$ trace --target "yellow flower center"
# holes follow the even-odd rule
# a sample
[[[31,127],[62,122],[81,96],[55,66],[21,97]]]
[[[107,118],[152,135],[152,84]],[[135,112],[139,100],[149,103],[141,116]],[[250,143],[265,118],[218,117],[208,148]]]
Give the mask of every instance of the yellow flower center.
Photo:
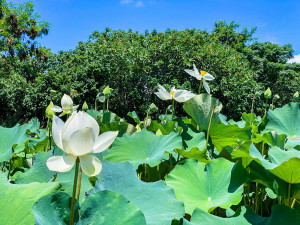
[[[203,77],[204,75],[208,72],[204,71],[201,70],[200,72]]]
[[[174,91],[171,91],[170,93],[172,97],[173,100],[174,97]]]

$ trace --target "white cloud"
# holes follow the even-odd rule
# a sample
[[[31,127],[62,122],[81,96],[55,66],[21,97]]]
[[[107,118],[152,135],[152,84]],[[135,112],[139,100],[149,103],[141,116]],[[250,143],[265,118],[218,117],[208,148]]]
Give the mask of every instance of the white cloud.
[[[133,3],[133,0],[121,0],[120,3],[121,4],[128,4]]]
[[[294,57],[288,60],[287,63],[295,63],[293,62],[298,63],[300,63],[300,54],[296,55],[294,55]]]
[[[135,7],[143,7],[144,5],[145,4],[141,1],[137,1],[137,4],[136,2]]]

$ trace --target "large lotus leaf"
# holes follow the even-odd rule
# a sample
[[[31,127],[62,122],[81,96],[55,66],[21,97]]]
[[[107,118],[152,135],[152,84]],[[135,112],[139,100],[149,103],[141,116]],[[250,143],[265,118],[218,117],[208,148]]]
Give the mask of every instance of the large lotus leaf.
[[[145,217],[141,211],[137,206],[130,202],[124,197],[120,194],[115,192],[107,191],[100,191],[88,197],[83,203],[80,208],[80,218],[81,220],[79,224],[84,225],[88,224],[91,225],[146,225]]]
[[[188,151],[196,147],[201,150],[205,149],[206,141],[205,133],[203,132],[194,131],[190,128],[188,126],[188,129],[181,134],[183,142],[184,149]]]
[[[238,146],[241,142],[251,140],[252,128],[250,125],[245,126],[244,128],[240,128],[236,125],[232,125],[216,124],[217,123],[213,124],[210,130],[210,136],[213,144],[214,144],[217,149],[222,150],[225,146],[229,146],[234,147]]]
[[[285,224],[292,225],[299,225],[300,219],[300,213],[295,209],[288,207],[284,205],[273,205],[271,211],[271,216],[269,217],[261,217],[255,214],[252,210],[248,209],[244,216],[250,223],[250,224],[259,225],[281,225]]]
[[[62,192],[57,192],[59,193],[50,194],[45,196],[41,198],[34,204],[32,208],[32,212],[34,215],[35,223],[33,224],[38,225],[69,225],[70,223],[71,205],[72,197],[66,193]],[[76,201],[75,208],[74,220],[76,224],[79,218],[78,208],[78,204]]]
[[[101,190],[108,190],[120,193],[141,210],[145,216],[148,225],[154,225],[158,224],[163,225],[170,225],[173,218],[181,218],[184,212],[183,203],[177,200],[172,189],[169,188],[161,181],[150,183],[146,183],[138,179],[135,171],[131,164],[127,163],[112,163],[107,161],[103,161],[103,169],[99,176],[100,178],[97,182],[94,191]]]
[[[159,121],[153,120],[147,128],[148,131],[152,131],[156,132],[156,131],[160,130],[163,135],[167,135],[173,132],[179,133],[179,128],[177,122],[173,121],[162,121],[161,123],[157,122]]]
[[[223,158],[219,158],[212,161],[207,165],[196,160],[192,159],[185,160],[182,164],[178,164],[171,173],[167,176],[166,181],[168,186],[174,189],[177,199],[183,201],[185,206],[185,212],[191,214],[197,207],[209,212],[213,210],[214,208],[219,207],[227,209],[232,205],[238,204],[242,198],[243,187],[242,185],[247,176],[246,173],[240,164],[235,164]]]
[[[280,134],[284,134],[288,136],[288,140],[286,144],[286,148],[291,148],[297,145],[300,145],[300,103],[290,103],[280,108],[278,108],[274,110],[269,110],[268,113],[267,118],[268,122],[263,132],[264,133],[271,131],[277,131],[279,135]]]
[[[276,146],[282,149],[284,149],[285,139],[286,139],[286,135],[284,134],[279,135],[276,131],[272,131],[270,132],[264,133],[262,138],[265,144],[266,143],[267,143],[272,146]]]
[[[158,165],[162,161],[165,152],[173,153],[175,148],[182,148],[182,140],[180,136],[172,132],[168,135],[164,135],[158,136],[150,132],[145,129],[144,128],[141,132],[137,132],[135,135],[131,136],[125,134],[122,138],[117,138],[112,145],[112,147],[106,151],[107,155],[103,159],[113,162],[129,162],[137,169],[140,164],[146,163],[152,167]]]
[[[22,148],[23,150],[25,146],[25,143],[29,137],[26,132],[31,126],[31,124],[25,124],[21,126],[17,124],[17,125],[11,128],[0,127],[0,162],[7,161],[10,159],[13,154],[13,147],[16,145],[23,145]]]
[[[56,182],[48,183],[38,183],[36,182],[28,184],[12,184],[8,182],[4,174],[0,172],[0,208],[1,208],[0,212],[1,224],[9,225],[26,224],[34,224],[34,217],[31,213],[31,209],[33,205],[37,200],[46,195],[56,191],[60,188],[60,184]]]
[[[55,173],[55,172],[49,170],[46,164],[46,161],[52,156],[52,152],[50,151],[48,152],[38,152],[35,156],[34,154],[32,167],[24,173],[20,171],[16,172],[12,178],[15,180],[15,183],[22,184],[27,184],[33,182],[49,182]]]
[[[224,218],[216,216],[213,215],[202,210],[198,208],[195,209],[192,215],[191,220],[190,222],[186,220],[184,220],[183,225],[214,225],[212,224],[221,225],[250,225],[252,224],[248,222],[244,216],[245,212],[246,214],[246,209],[247,208],[243,207],[242,208],[240,215],[228,218]]]
[[[199,94],[201,95],[197,95],[188,101],[187,100],[184,104],[184,109],[196,122],[201,130],[207,130],[209,125],[209,122],[211,117],[213,106],[215,106],[214,114],[213,116],[212,123],[218,123],[220,122],[219,113],[222,109],[222,105],[219,101],[219,100],[212,97],[208,94]]]
[[[271,148],[268,153],[270,161],[270,162],[264,158],[262,156],[255,146],[252,144],[250,147],[249,152],[250,150],[250,156],[272,173],[283,180],[289,183],[296,184],[296,183],[300,183],[300,151],[294,150],[285,151],[280,149],[281,148],[275,147]]]

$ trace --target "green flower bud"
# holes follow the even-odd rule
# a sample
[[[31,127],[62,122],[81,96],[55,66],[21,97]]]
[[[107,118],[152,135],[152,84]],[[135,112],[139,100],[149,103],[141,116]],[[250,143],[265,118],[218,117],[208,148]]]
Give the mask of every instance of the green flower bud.
[[[299,92],[297,91],[293,96],[293,98],[294,100],[298,100],[299,98]]]
[[[55,113],[56,112],[51,109],[54,105],[52,101],[51,101],[47,108],[46,109],[46,117],[50,119],[52,119],[52,118]]]
[[[104,90],[103,91],[104,96],[105,94],[105,99],[108,99],[111,95],[113,90],[111,87],[110,89],[108,85],[107,88],[106,86]]]
[[[270,99],[272,95],[272,93],[270,89],[271,88],[269,88],[265,91],[264,96],[266,99]]]
[[[277,93],[274,97],[275,101],[276,100],[280,99],[280,97]]]
[[[88,105],[87,105],[86,101],[85,101],[82,107],[82,110],[86,112],[88,109]]]

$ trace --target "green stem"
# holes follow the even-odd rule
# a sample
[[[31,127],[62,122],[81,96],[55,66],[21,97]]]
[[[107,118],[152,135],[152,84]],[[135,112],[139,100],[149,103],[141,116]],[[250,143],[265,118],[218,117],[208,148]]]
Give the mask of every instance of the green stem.
[[[7,180],[9,180],[11,169],[12,166],[11,159],[9,161],[9,169],[7,177]]]
[[[269,99],[266,99],[265,110],[264,118],[265,117],[266,117],[267,112],[268,100]]]
[[[203,81],[203,79],[201,79],[200,82],[198,93],[200,94],[201,93],[201,89]]]
[[[256,181],[256,188],[255,193],[256,191],[255,196],[255,211],[256,215],[258,212],[258,208],[259,204],[258,206],[259,200],[258,202],[259,192],[258,194],[259,191],[258,184]]]
[[[211,115],[208,128],[207,132],[206,145],[205,150],[207,151],[209,136],[210,130],[213,114],[214,114],[215,106],[213,106]]]
[[[173,122],[173,118],[174,108],[174,98],[172,101],[172,115],[171,119]]]
[[[293,208],[295,204],[296,200],[296,198],[295,198],[292,203],[291,206],[291,208]]]
[[[288,194],[287,198],[285,202],[287,206],[290,206],[290,201],[291,187],[291,183],[289,183],[288,186]]]
[[[107,100],[107,111],[110,111],[108,110],[109,106],[109,97]]]
[[[78,175],[79,163],[79,159],[77,156],[76,162],[75,173],[74,177],[73,190],[72,201],[71,206],[71,210],[70,225],[73,225],[74,223],[74,216],[75,202],[75,198],[77,186]]]
[[[102,124],[104,119],[105,105],[105,100],[103,103],[103,108],[101,120],[101,122]]]
[[[76,200],[79,202],[80,193],[81,185],[82,171],[81,167],[80,166],[79,178],[78,185],[77,196]]]
[[[262,143],[262,157],[264,154],[264,140]]]
[[[170,172],[173,168],[173,163],[172,154],[169,154],[169,158],[170,168]]]

